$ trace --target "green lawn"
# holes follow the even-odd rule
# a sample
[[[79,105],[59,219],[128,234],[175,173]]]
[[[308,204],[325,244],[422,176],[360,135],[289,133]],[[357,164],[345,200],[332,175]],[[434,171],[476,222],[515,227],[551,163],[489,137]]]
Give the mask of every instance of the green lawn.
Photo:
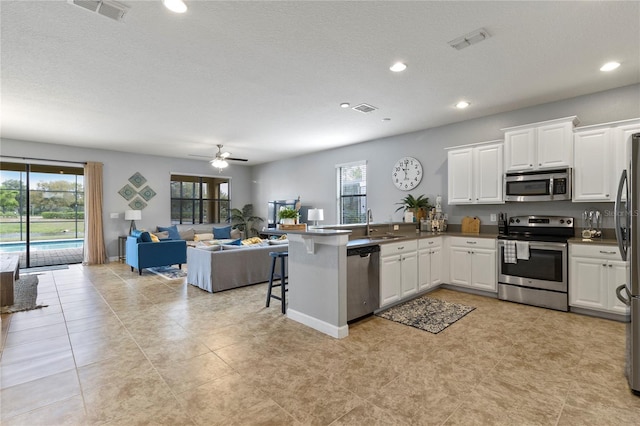
[[[41,219],[32,220],[30,228],[31,236],[31,240],[69,239],[76,238],[75,220],[51,219],[52,220]],[[2,219],[0,222],[0,241],[5,242],[25,240],[26,234],[26,224],[22,223],[22,239],[21,236],[21,226],[20,222],[14,219]],[[84,221],[78,221],[78,238],[84,237]]]

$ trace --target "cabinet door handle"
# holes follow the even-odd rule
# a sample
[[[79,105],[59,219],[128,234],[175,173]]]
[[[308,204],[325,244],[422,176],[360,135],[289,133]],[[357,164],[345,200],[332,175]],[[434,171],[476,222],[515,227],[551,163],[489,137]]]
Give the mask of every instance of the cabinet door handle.
[[[600,250],[600,253],[603,254],[616,254],[616,252],[614,251],[606,251]]]
[[[400,246],[402,247],[399,247],[396,249],[400,250],[404,249],[404,246]]]
[[[603,268],[604,267],[608,266],[606,264],[602,264]]]
[[[477,244],[477,242],[475,241],[467,241],[468,244]]]
[[[611,267],[614,265],[610,264],[608,266],[609,268],[613,268]]]
[[[611,196],[609,194],[605,194],[606,198],[609,198]]]

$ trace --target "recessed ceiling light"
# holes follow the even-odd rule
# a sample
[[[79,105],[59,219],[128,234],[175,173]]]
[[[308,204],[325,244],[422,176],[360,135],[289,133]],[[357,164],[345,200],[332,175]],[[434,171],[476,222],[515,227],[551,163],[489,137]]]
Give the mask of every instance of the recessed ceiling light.
[[[390,69],[391,71],[396,72],[400,72],[404,71],[407,67],[407,65],[401,62],[397,62],[391,66]]]
[[[340,106],[342,108],[349,108],[350,106],[350,104],[345,102],[343,103],[341,103]]]
[[[186,12],[187,8],[186,4],[181,0],[162,0],[164,6],[171,11],[177,13],[182,13]]]
[[[469,102],[465,101],[461,101],[456,104],[456,108],[460,109],[464,109],[468,107],[470,104]]]
[[[611,62],[606,63],[599,69],[602,71],[608,72],[616,69],[620,66],[620,63],[618,62],[613,61]]]

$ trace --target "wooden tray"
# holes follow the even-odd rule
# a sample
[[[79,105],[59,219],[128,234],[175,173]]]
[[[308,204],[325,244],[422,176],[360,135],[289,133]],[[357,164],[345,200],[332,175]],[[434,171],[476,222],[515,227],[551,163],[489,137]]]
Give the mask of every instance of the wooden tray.
[[[462,218],[461,231],[463,233],[479,233],[480,229],[480,222],[479,218],[475,217],[467,217],[469,216]]]
[[[291,230],[306,231],[307,229],[307,225],[305,224],[296,224],[290,225],[278,224],[278,229],[283,230]]]

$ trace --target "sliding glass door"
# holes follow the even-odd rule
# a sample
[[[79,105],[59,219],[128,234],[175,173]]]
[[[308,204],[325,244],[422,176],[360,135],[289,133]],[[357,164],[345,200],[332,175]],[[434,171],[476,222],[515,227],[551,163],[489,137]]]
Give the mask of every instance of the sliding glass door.
[[[78,263],[82,262],[83,256],[84,222],[84,168],[66,166],[11,163],[2,162],[0,166],[0,252],[19,254],[21,268]]]

